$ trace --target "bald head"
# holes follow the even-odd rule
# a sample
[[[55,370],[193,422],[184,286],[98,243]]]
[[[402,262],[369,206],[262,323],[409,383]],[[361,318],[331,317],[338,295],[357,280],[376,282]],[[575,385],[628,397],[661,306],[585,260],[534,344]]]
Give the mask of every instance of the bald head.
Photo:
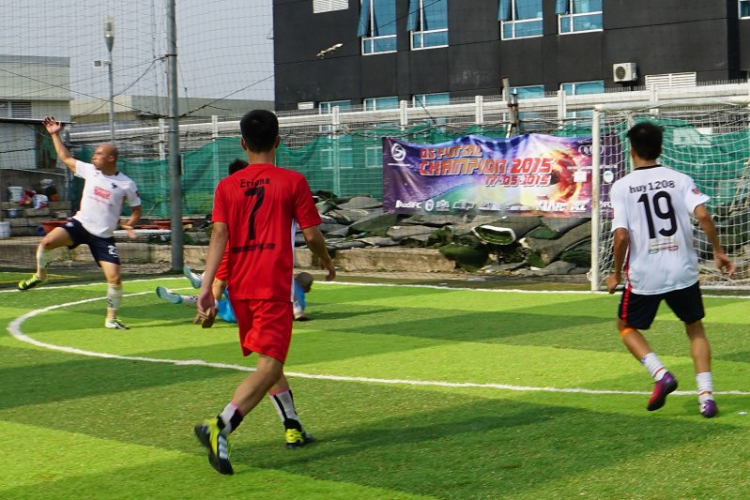
[[[113,144],[111,143],[104,143],[99,146],[101,147],[106,155],[114,157],[115,162],[119,156],[119,151],[117,147]]]
[[[116,163],[119,155],[119,151],[115,145],[110,143],[105,143],[98,146],[94,152],[91,160],[95,167],[104,174],[111,175],[117,171]]]

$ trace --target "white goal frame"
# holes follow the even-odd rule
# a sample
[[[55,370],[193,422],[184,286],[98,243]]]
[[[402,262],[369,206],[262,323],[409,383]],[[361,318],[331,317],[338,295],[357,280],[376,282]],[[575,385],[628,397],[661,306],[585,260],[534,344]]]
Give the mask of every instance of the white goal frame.
[[[743,112],[748,114],[747,126],[750,131],[750,95],[746,96],[735,96],[720,98],[688,99],[665,102],[646,101],[617,104],[603,104],[593,107],[592,136],[592,201],[591,220],[592,224],[591,239],[591,268],[589,276],[592,291],[598,291],[604,288],[603,281],[610,270],[603,269],[601,249],[603,241],[610,239],[605,235],[601,235],[602,221],[601,176],[601,163],[603,120],[605,116],[617,113],[629,115],[628,126],[635,124],[635,117],[649,114],[658,116],[660,110],[715,107],[729,107],[744,108]],[[702,288],[726,290],[750,290],[750,284],[738,283],[728,283],[720,286],[710,284],[706,285],[702,284]],[[627,161],[628,171],[633,170],[628,157],[622,161]],[[627,156],[627,146],[623,144],[622,154]],[[745,164],[746,169],[750,169],[750,156]],[[743,175],[748,175],[746,170]]]

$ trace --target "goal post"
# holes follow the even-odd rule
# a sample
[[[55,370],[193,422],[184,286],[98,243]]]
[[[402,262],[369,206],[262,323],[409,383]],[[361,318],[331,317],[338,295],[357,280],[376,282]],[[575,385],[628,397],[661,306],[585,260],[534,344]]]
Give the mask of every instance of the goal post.
[[[613,261],[611,225],[612,211],[609,199],[609,190],[612,184],[631,170],[627,131],[633,124],[647,120],[664,127],[664,142],[660,163],[691,176],[701,191],[711,197],[707,204],[716,224],[724,251],[735,262],[736,271],[731,279],[724,276],[715,268],[710,243],[694,219],[695,247],[699,257],[701,287],[711,289],[750,290],[750,96],[719,99],[692,99],[673,102],[649,102],[599,105],[594,108],[592,122],[592,230],[590,283],[592,291],[603,289],[605,277],[612,271]]]

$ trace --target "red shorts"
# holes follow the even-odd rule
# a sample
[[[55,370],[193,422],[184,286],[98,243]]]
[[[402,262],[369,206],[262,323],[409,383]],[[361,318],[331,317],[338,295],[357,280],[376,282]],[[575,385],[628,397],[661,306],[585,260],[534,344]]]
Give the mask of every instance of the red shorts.
[[[228,258],[229,254],[228,252],[224,252],[218,268],[215,275],[215,279],[217,279],[226,282],[228,278]]]
[[[244,357],[254,352],[272,357],[284,363],[290,346],[293,322],[293,308],[291,302],[253,299],[241,300],[230,299],[238,323],[240,342]]]

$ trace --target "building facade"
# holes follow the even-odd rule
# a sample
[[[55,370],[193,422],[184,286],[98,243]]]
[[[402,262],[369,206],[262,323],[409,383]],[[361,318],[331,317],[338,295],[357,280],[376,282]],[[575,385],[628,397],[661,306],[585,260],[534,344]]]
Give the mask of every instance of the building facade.
[[[518,98],[535,97],[562,90],[571,95],[652,86],[693,86],[706,82],[747,80],[750,67],[750,0],[473,0],[283,0],[274,0],[275,96],[277,110],[345,108],[362,105],[366,111],[396,107],[399,100],[409,100],[415,106],[449,103],[451,99],[479,95],[500,95],[503,77],[507,77]]]
[[[41,135],[43,128],[41,121],[45,116],[52,115],[61,120],[66,121],[70,120],[70,59],[66,57],[55,57],[0,55],[0,168],[5,176],[9,176],[11,171],[25,171],[37,169],[52,169],[55,165],[54,158],[42,144]]]

